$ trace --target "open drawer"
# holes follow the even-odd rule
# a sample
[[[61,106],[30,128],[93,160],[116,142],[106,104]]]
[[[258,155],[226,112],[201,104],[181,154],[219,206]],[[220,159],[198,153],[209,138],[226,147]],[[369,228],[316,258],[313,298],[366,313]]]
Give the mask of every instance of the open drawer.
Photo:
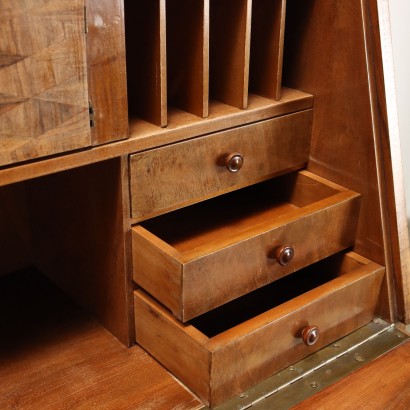
[[[382,281],[384,274],[384,268],[354,253],[338,254],[280,280],[195,319],[189,324],[184,325],[174,318],[169,311],[153,300],[141,290],[135,290],[136,341],[183,382],[208,405],[216,405],[247,389],[282,369],[371,321],[376,311]]]
[[[133,280],[173,312],[176,317],[184,322],[330,255],[352,246],[354,242],[360,199],[359,195],[306,171],[284,176],[152,219],[132,228],[133,264]]]
[[[139,221],[259,182],[292,170],[303,168],[308,161],[311,135],[311,127],[313,110],[307,110],[208,135],[182,142],[130,155],[130,179],[132,217]]]

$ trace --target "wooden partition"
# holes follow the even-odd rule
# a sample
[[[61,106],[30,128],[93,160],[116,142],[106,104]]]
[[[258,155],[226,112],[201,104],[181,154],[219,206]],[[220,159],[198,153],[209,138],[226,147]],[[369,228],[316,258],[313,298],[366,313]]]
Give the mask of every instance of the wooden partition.
[[[202,118],[208,118],[210,99],[241,109],[248,108],[248,92],[275,100],[281,99],[281,86],[286,0],[152,0],[138,0],[134,2],[127,0],[126,5],[126,21],[129,109],[131,116],[140,118],[160,127],[166,127],[176,111],[181,110]]]
[[[166,7],[167,65],[168,99],[169,104],[201,117],[208,117],[208,105],[209,31],[209,0],[167,0]]]
[[[32,237],[33,264],[41,272],[50,278],[76,302],[87,310],[107,329],[126,345],[133,345],[133,333],[131,317],[131,279],[128,273],[126,256],[127,242],[126,209],[128,208],[125,183],[123,177],[127,170],[123,165],[121,158],[113,159],[36,179],[26,182],[27,200]]]
[[[156,125],[163,127],[167,126],[167,103],[166,68],[166,22],[165,18],[166,8],[165,0],[137,0],[127,2],[126,8],[127,16],[126,32],[127,52],[127,65],[129,108],[130,114],[139,117]]]
[[[250,39],[251,17],[252,0],[211,0],[210,5],[210,97],[238,108],[247,109],[248,101],[249,65]]]
[[[250,61],[249,86],[250,92],[276,100],[280,100],[281,94],[281,87],[282,69],[286,6],[286,0],[253,0],[252,9],[251,44]]]

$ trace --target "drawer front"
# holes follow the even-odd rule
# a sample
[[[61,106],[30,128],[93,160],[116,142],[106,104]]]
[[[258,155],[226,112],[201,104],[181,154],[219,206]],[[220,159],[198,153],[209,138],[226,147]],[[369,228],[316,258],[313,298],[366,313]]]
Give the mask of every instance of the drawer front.
[[[226,239],[212,242],[184,253],[180,253],[141,226],[134,226],[132,232],[134,281],[171,310],[176,317],[184,322],[304,267],[353,245],[360,203],[359,195],[351,191],[344,191],[326,199],[264,222]],[[281,261],[278,252],[284,246],[289,246],[294,252],[293,258],[288,263]]]
[[[213,337],[209,338],[191,325],[184,325],[179,322],[165,309],[151,299],[143,291],[135,291],[136,340],[140,344],[198,395],[207,405],[216,405],[226,400],[319,349],[344,336],[372,320],[376,311],[382,281],[385,269],[374,263],[370,262],[362,267],[335,279]],[[302,330],[312,325],[319,327],[319,337],[316,343],[308,346],[302,339]]]
[[[312,109],[277,118],[164,147],[135,154],[130,156],[131,178],[131,195],[132,217],[141,220],[227,192],[267,179],[282,172],[302,167],[308,160],[311,133]],[[243,165],[237,172],[233,172],[238,165],[239,157],[232,154],[240,154],[243,159]]]

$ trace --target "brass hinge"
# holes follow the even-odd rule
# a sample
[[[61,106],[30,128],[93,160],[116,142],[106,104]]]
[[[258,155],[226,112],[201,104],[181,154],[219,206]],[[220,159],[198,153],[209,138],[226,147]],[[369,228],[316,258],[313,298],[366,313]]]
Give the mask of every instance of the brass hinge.
[[[87,12],[87,8],[85,5],[83,10],[84,12],[84,28],[85,34],[88,34],[88,25]]]
[[[91,101],[89,99],[89,111],[90,127],[95,127],[95,113],[93,105]]]

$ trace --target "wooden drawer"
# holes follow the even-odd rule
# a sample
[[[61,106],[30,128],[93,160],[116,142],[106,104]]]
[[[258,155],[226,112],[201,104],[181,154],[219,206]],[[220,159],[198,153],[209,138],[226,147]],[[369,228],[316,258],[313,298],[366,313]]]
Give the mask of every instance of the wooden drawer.
[[[359,195],[306,171],[283,176],[146,221],[132,228],[133,256],[133,273],[134,281],[170,309],[179,320],[186,321],[308,265],[353,245],[360,202]],[[284,246],[292,247],[295,256],[290,261],[282,260],[287,256],[288,248],[278,256],[279,251]]]
[[[132,155],[130,159],[131,173],[131,195],[132,217],[141,220],[230,191],[259,182],[289,170],[301,168],[307,163],[309,154],[312,116],[312,109],[297,113],[249,125]],[[229,155],[239,153],[243,158],[243,167],[237,172],[230,172],[227,168],[226,161]]]
[[[217,405],[295,362],[371,321],[375,313],[384,272],[384,268],[354,253],[344,255],[336,255],[291,275],[204,315],[185,325],[176,320],[167,310],[140,290],[135,290],[136,341],[173,373],[208,405]],[[302,330],[311,325],[319,327],[319,337],[313,345],[306,345],[301,338]]]

